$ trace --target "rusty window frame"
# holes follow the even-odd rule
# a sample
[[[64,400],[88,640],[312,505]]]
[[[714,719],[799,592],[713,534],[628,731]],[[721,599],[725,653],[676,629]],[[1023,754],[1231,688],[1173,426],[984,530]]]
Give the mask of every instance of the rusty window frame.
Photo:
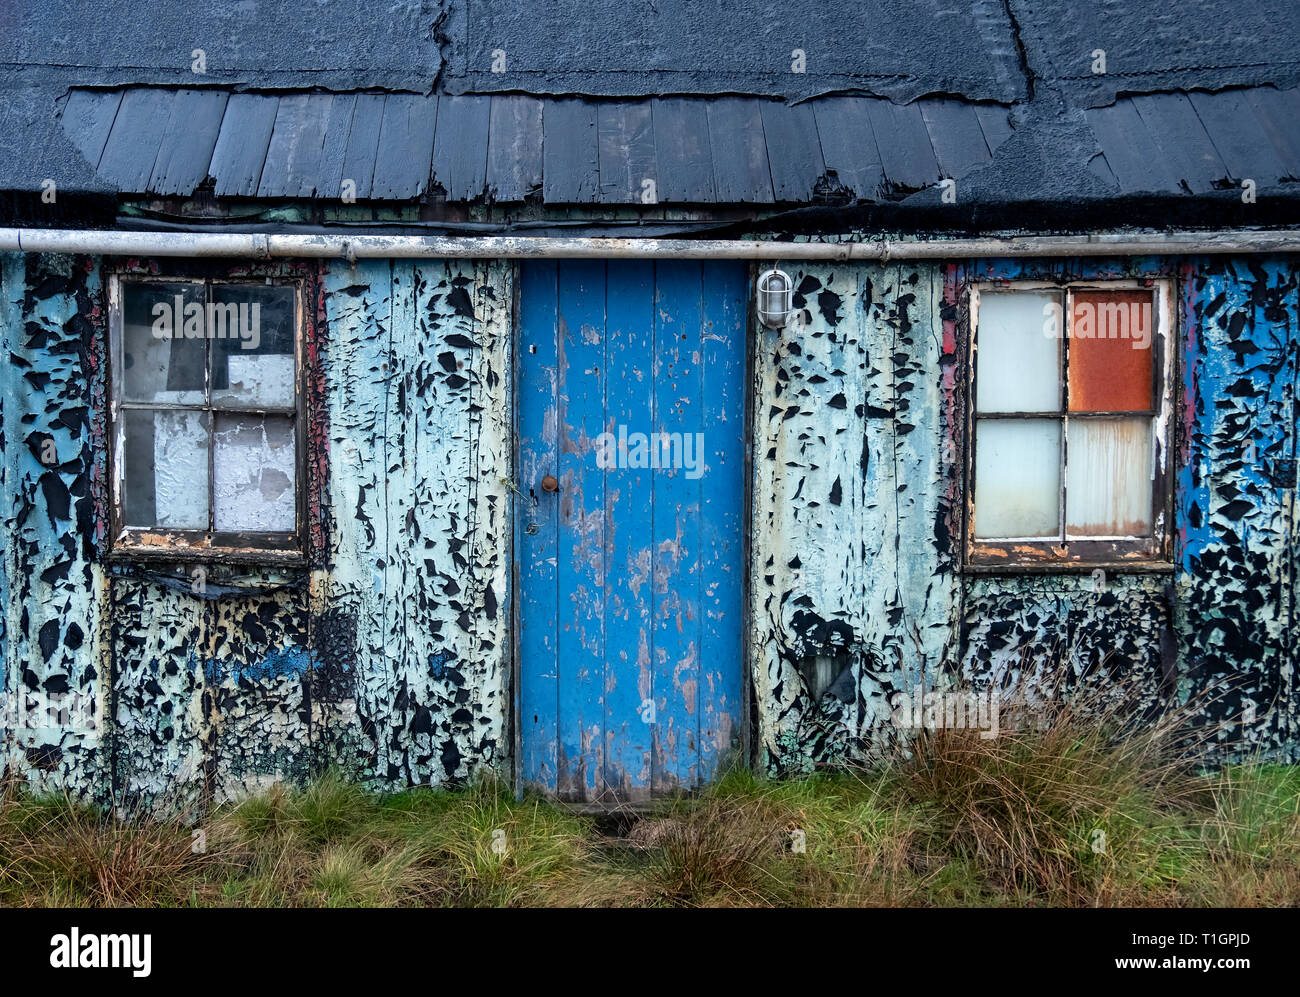
[[[964,566],[970,572],[1091,570],[1098,569],[1172,571],[1173,488],[1170,461],[1174,447],[1175,335],[1178,314],[1174,279],[1156,278],[1059,281],[1037,280],[997,280],[973,282],[969,288],[964,330],[966,375]],[[1067,484],[1069,404],[1068,392],[1070,328],[1076,291],[1110,292],[1126,290],[1150,291],[1153,295],[1152,368],[1154,408],[1150,411],[1073,413],[1075,418],[1144,417],[1151,418],[1153,474],[1152,485],[1151,533],[1141,537],[1069,538],[1065,510]],[[1062,348],[1057,362],[1062,404],[1060,413],[990,413],[983,417],[975,412],[975,392],[978,375],[978,322],[980,295],[985,291],[1058,292],[1062,297]],[[984,418],[1010,419],[1021,418],[1060,420],[1059,537],[1020,539],[975,538],[975,519],[978,485],[974,471],[978,421]]]
[[[108,275],[108,436],[110,443],[107,463],[110,493],[108,556],[111,560],[152,563],[209,562],[292,567],[305,562],[306,438],[307,415],[303,382],[304,355],[304,280],[294,277],[272,276],[233,277],[178,273],[158,274],[125,269]],[[123,288],[134,283],[149,284],[203,285],[205,303],[211,301],[213,288],[218,285],[257,286],[285,286],[293,289],[293,405],[285,407],[214,405],[211,392],[212,341],[206,339],[203,404],[124,402],[123,368],[124,331]],[[207,415],[208,507],[208,530],[127,527],[124,498],[125,473],[124,462],[125,422],[123,414],[125,410],[198,411]],[[291,417],[294,446],[294,529],[290,531],[219,531],[214,528],[216,511],[213,474],[215,415],[229,413]]]

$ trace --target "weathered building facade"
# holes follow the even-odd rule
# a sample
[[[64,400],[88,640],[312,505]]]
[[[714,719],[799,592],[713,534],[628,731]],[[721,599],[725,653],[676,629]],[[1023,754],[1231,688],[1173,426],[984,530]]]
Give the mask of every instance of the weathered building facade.
[[[1148,684],[1154,700],[1216,693],[1202,714],[1226,754],[1295,759],[1300,743],[1294,672],[1299,638],[1300,255],[1294,242],[1297,80],[1183,76],[1095,97],[1037,66],[1027,93],[995,27],[980,19],[992,67],[967,100],[836,81],[838,93],[801,102],[695,93],[653,99],[591,84],[582,98],[496,91],[483,73],[419,92],[392,79],[322,91],[285,77],[262,89],[222,78],[182,89],[171,76],[75,82],[26,103],[28,128],[63,144],[85,174],[61,200],[41,201],[42,164],[13,164],[0,270],[0,523],[0,671],[3,768],[35,784],[107,798],[235,798],[277,779],[302,780],[332,764],[380,788],[459,782],[483,765],[571,800],[609,804],[698,787],[731,757],[782,774],[864,757],[894,719],[898,695],[952,683],[998,688],[1048,661]],[[774,326],[759,320],[754,298],[762,271],[789,275],[789,316]],[[1061,232],[1059,252],[999,252],[984,231]],[[1140,227],[1111,255],[1086,238],[1127,220]],[[1199,230],[1152,256],[1163,229],[1181,221]],[[482,248],[438,257],[438,238]],[[258,314],[254,337],[220,327]],[[575,251],[569,234],[618,240]],[[298,253],[267,238],[299,234]]]

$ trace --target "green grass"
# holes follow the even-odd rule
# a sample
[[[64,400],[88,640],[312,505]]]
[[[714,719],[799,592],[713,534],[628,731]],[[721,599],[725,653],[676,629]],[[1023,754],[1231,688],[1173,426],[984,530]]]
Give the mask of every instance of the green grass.
[[[129,820],[57,799],[32,799],[11,786],[0,796],[0,904],[98,906],[754,906],[1297,905],[1300,897],[1300,768],[1257,764],[1206,774],[1160,767],[1128,746],[1129,767],[1107,738],[982,741],[943,731],[916,746],[907,759],[878,769],[772,782],[736,769],[700,796],[672,800],[632,821],[625,837],[607,838],[596,822],[534,797],[517,800],[489,778],[454,792],[423,788],[380,797],[329,773],[301,791],[280,788],[217,812],[197,826],[188,818]],[[206,852],[191,848],[196,827],[206,833]],[[1105,848],[1094,848],[1097,830],[1105,833]]]
[[[342,906],[1279,906],[1300,904],[1300,768],[1257,763],[1208,772],[1196,768],[1209,728],[1195,721],[1205,702],[1174,703],[1155,713],[1142,680],[1118,681],[1105,669],[1089,675],[1047,662],[1020,670],[1020,684],[1004,692],[998,736],[963,728],[899,732],[875,767],[773,782],[733,768],[700,795],[665,801],[628,823],[618,838],[601,833],[605,824],[532,796],[517,800],[491,776],[454,791],[422,788],[380,797],[330,772],[299,791],[282,786],[197,820],[185,812],[166,819],[138,818],[25,794],[15,784],[0,786],[0,905]],[[197,831],[207,848],[192,848]]]

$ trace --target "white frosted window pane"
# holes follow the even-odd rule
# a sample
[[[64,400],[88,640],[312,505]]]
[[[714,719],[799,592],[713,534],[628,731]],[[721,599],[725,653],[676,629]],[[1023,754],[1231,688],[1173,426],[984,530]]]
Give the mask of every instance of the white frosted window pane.
[[[213,390],[216,403],[240,405],[250,407],[288,407],[293,405],[294,356],[290,355],[247,355],[231,354],[226,359],[228,389],[224,391]]]
[[[975,444],[975,534],[977,538],[1027,538],[1059,536],[1059,507],[1060,493],[1059,470],[1060,424],[1057,420],[998,420],[980,419],[977,424]]]
[[[1060,295],[1054,292],[982,292],[979,297],[977,342],[976,409],[981,412],[1056,412],[1060,410]]]
[[[186,283],[146,284],[125,281],[122,286],[123,309],[122,350],[122,383],[125,401],[202,404],[205,396],[204,372],[207,348],[205,335],[204,288],[202,284]]]
[[[214,476],[215,528],[220,531],[288,532],[295,528],[295,446],[292,420],[285,416],[259,416],[219,413],[216,417],[213,460]]]
[[[1125,537],[1150,535],[1151,529],[1151,511],[1153,494],[1151,420],[1145,417],[1118,419],[1072,419],[1068,428],[1067,501],[1067,535],[1074,537]]]
[[[208,529],[208,511],[207,417],[204,413],[192,411],[153,411],[128,409],[124,414],[125,517],[128,526],[143,528]]]

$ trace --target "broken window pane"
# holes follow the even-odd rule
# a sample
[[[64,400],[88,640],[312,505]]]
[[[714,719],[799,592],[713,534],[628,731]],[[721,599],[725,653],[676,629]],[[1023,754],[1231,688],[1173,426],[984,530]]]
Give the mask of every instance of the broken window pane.
[[[1075,293],[1071,313],[1068,372],[1070,411],[1151,411],[1153,404],[1153,294],[1148,291],[1079,291]]]
[[[128,409],[123,412],[124,426],[124,513],[127,526],[147,528],[208,529],[208,453],[207,415],[200,411],[165,411]]]
[[[241,284],[214,284],[211,310],[212,346],[212,388],[214,405],[250,408],[290,408],[294,405],[295,339],[296,318],[294,289],[288,286]]]
[[[147,283],[123,282],[122,383],[125,401],[202,404],[205,398],[206,328],[204,307],[205,289],[200,283]]]
[[[1060,410],[1061,295],[1057,292],[1005,292],[990,291],[981,293],[979,301],[976,360],[976,410],[980,412],[1056,412]]]
[[[215,517],[215,529],[219,531],[249,531],[270,532],[293,531],[296,524],[295,482],[295,455],[293,421],[289,416],[259,416],[235,413],[217,413],[216,418],[213,462]]]
[[[977,538],[1030,538],[1059,536],[1060,473],[1060,423],[1055,420],[980,419],[976,428],[975,472],[977,503],[974,532]]]
[[[1144,417],[1115,419],[1071,418],[1067,433],[1068,445],[1067,490],[1067,535],[1073,537],[1136,537],[1150,535],[1153,485],[1152,445],[1152,420]]]
[[[297,287],[254,282],[122,280],[120,334],[115,354],[122,392],[120,406],[122,515],[131,528],[292,534],[296,529],[297,295]]]

